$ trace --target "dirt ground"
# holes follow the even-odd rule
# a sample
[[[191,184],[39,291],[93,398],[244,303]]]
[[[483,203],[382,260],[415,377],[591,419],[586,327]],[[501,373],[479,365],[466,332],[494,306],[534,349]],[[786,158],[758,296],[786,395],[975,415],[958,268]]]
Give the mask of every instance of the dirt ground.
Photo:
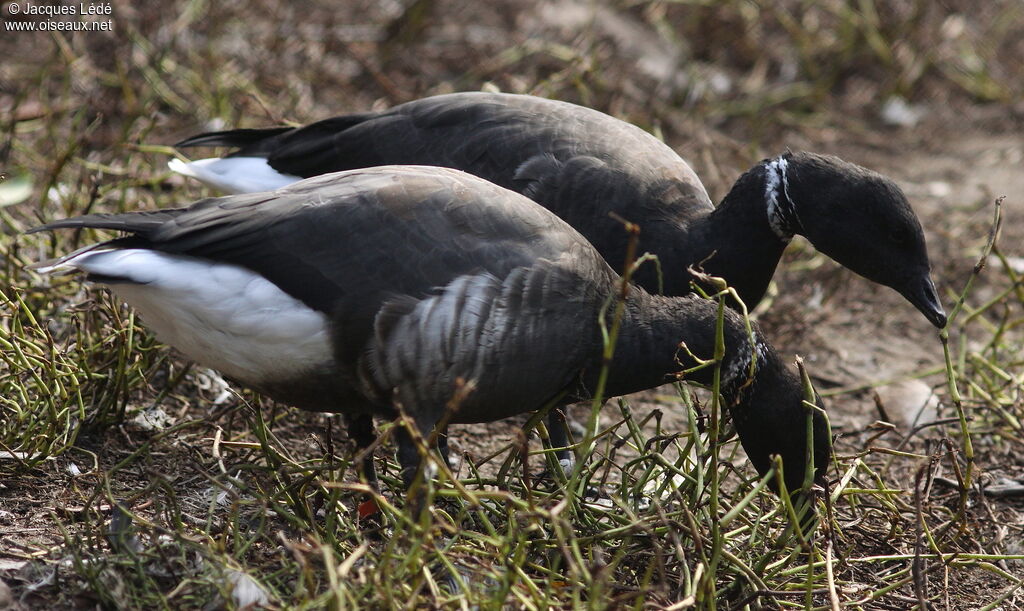
[[[1001,248],[1024,271],[1024,101],[1011,85],[1009,99],[982,100],[937,77],[916,79],[907,93],[916,118],[899,126],[881,111],[892,83],[872,65],[851,67],[823,94],[808,102],[786,87],[784,52],[766,46],[774,35],[738,35],[732,46],[729,31],[744,24],[742,3],[723,3],[722,13],[738,22],[701,20],[699,32],[677,13],[692,7],[661,3],[503,2],[352,2],[337,11],[331,3],[291,4],[265,0],[245,9],[184,2],[139,6],[113,2],[113,36],[15,34],[0,42],[0,120],[6,127],[0,170],[31,174],[38,185],[93,177],[98,183],[138,171],[164,204],[191,202],[203,191],[163,171],[169,149],[139,150],[137,144],[164,145],[203,129],[299,122],[389,105],[435,93],[492,86],[583,103],[655,130],[694,167],[716,202],[756,160],[789,148],[831,153],[891,176],[904,189],[925,227],[937,286],[948,313],[971,273],[989,231],[995,197],[1005,196]],[[780,354],[804,357],[819,391],[825,394],[840,454],[851,455],[879,445],[932,454],[942,438],[926,429],[902,439],[916,424],[953,416],[938,332],[894,291],[870,283],[835,265],[799,237],[788,251],[757,319]],[[52,575],[32,559],[58,559],[67,539],[57,525],[71,523],[97,495],[98,482],[75,474],[116,463],[141,447],[152,432],[134,422],[79,438],[76,448],[38,468],[0,480],[0,578],[13,587],[18,600],[7,606],[0,589],[0,608],[43,608],[54,601]],[[229,432],[245,424],[231,409],[236,398],[212,406],[219,389],[199,371],[195,371],[161,406],[173,422],[206,422],[154,443],[145,465],[105,485],[122,494],[147,487],[155,474],[193,474],[177,480],[178,492],[202,516],[207,483],[192,463],[209,454],[214,424]],[[1024,495],[980,497],[973,526],[1009,554],[1024,554]],[[340,424],[326,416],[285,411],[274,430],[296,453],[320,453],[327,425],[341,444]],[[454,428],[450,443],[455,455],[477,461],[516,440],[517,421]],[[984,483],[1024,482],[1024,444],[979,443],[978,466]],[[947,608],[978,608],[993,597],[991,576],[974,570],[945,585]],[[674,389],[662,388],[630,399],[634,410],[661,409],[665,429],[687,429],[685,412],[673,408]],[[21,220],[3,227],[4,263],[10,265],[19,238],[12,231],[34,217],[59,213],[38,194],[11,213]],[[35,162],[63,149],[53,141],[83,131],[76,162],[54,177]],[[891,464],[889,476],[909,489],[923,461],[908,459]],[[952,4],[943,8],[973,27],[990,27],[989,17]],[[977,305],[1001,289],[983,273],[972,301]],[[133,395],[145,406],[160,392],[161,375]],[[1024,63],[1022,45],[1009,42],[1001,64]],[[864,539],[858,552],[892,550],[887,541]],[[853,573],[867,589],[885,576]],[[1024,594],[1017,592],[1002,608],[1024,608]],[[144,129],[124,119],[127,115],[152,116]],[[1024,578],[1024,561],[1010,561],[1005,569]],[[879,436],[878,420],[891,421],[896,429]],[[1024,32],[1024,18],[1000,31]],[[947,502],[953,491],[938,490],[935,502]],[[153,100],[146,87],[171,89]],[[780,97],[753,95],[759,84]],[[876,608],[901,608],[899,596]],[[175,357],[169,371],[183,372],[185,365]],[[87,598],[70,602],[85,608],[96,602]],[[909,32],[906,45],[922,47]],[[1019,400],[1007,408],[1024,414]],[[48,132],[38,122],[59,126]]]

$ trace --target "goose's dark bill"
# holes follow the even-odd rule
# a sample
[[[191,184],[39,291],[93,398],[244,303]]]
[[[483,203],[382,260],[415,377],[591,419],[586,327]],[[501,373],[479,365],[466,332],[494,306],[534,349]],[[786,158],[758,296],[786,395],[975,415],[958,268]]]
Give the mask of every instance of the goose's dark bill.
[[[929,274],[925,274],[905,283],[905,289],[900,291],[902,295],[920,311],[933,325],[940,329],[946,327],[947,317],[940,302],[937,290]]]
[[[395,417],[399,404],[426,437],[441,420],[461,380],[475,383],[450,421],[481,423],[540,408],[560,396],[563,403],[589,398],[601,371],[603,343],[599,321],[605,302],[619,291],[620,279],[582,236],[549,212],[524,197],[456,170],[395,165],[318,177],[273,192],[208,199],[189,208],[110,215],[91,215],[53,222],[34,231],[85,227],[121,230],[131,235],[71,253],[45,269],[81,269],[140,309],[144,323],[196,361],[217,368],[283,402],[307,409],[343,413],[365,425],[367,416]],[[757,332],[752,341],[742,318],[730,310],[725,315],[726,354],[722,367],[723,398],[737,421],[741,441],[759,472],[766,473],[772,455],[782,456],[788,488],[800,487],[807,465],[807,417],[800,382]],[[610,397],[660,385],[697,363],[679,351],[680,342],[701,359],[715,354],[718,304],[695,297],[657,297],[635,287],[629,293],[606,389]],[[822,416],[814,412],[815,472],[823,474],[830,445]],[[399,454],[405,477],[417,472],[419,455],[409,439],[399,436]],[[710,367],[692,374],[696,382],[711,383]],[[756,372],[747,378],[756,354]]]
[[[460,169],[530,197],[579,230],[617,271],[623,269],[627,240],[611,212],[641,226],[640,249],[659,255],[660,273],[652,265],[641,268],[633,280],[648,291],[680,296],[691,291],[690,267],[701,263],[707,273],[725,278],[749,308],[763,298],[787,242],[795,233],[807,236],[816,247],[844,266],[906,294],[912,288],[869,276],[875,260],[892,269],[894,281],[906,278],[909,270],[929,267],[926,249],[910,249],[889,235],[917,237],[921,229],[906,199],[893,183],[862,168],[825,155],[794,153],[763,161],[742,176],[716,210],[691,166],[663,143],[637,127],[586,107],[529,96],[468,91],[416,100],[383,111],[334,117],[300,128],[242,129],[204,134],[183,140],[178,146],[230,146],[238,149],[227,157],[169,163],[174,170],[230,192],[247,192],[273,188],[317,174],[388,164],[445,166]],[[939,320],[934,310],[922,310],[933,323]]]

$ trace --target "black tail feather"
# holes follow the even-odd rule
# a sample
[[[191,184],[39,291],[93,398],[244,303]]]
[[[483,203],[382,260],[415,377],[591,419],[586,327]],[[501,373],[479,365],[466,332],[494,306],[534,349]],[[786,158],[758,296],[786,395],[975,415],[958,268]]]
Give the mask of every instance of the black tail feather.
[[[25,233],[34,233],[59,229],[66,229],[87,228],[116,230],[145,235],[171,220],[186,209],[171,209],[133,212],[120,214],[93,214],[57,220],[46,224],[28,229]]]
[[[293,129],[289,127],[276,127],[274,128],[238,129],[215,132],[207,132],[187,138],[175,144],[175,148],[183,148],[203,146],[220,146],[244,148]]]
[[[338,116],[326,119],[298,128],[285,127],[257,128],[251,129],[247,128],[203,133],[185,139],[175,144],[176,148],[207,146],[213,147],[218,146],[236,148],[227,156],[278,157],[289,157],[296,146],[301,151],[308,148],[319,149],[332,147],[334,138],[343,131],[370,119],[378,117],[380,113],[368,112]]]

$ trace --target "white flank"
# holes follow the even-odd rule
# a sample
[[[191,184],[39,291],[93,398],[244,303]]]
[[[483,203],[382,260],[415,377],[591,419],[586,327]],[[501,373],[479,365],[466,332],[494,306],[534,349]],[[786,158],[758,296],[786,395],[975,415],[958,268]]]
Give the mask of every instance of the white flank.
[[[173,346],[198,363],[217,370],[238,381],[255,385],[292,379],[312,369],[329,365],[333,360],[329,338],[327,317],[287,294],[262,276],[238,266],[142,249],[86,251],[62,261],[56,268],[68,267],[125,280],[108,284],[111,290],[134,307],[160,340]]]
[[[780,156],[766,164],[765,177],[765,196],[767,204],[767,214],[770,227],[777,236],[785,242],[791,240],[794,234],[787,220],[787,215],[796,216],[795,207],[788,193],[788,178],[786,174],[788,163],[784,157]]]
[[[273,190],[300,181],[301,177],[280,173],[273,169],[264,158],[253,157],[227,157],[202,159],[186,163],[178,159],[171,159],[167,166],[174,172],[194,178],[208,185],[230,193],[247,193]]]

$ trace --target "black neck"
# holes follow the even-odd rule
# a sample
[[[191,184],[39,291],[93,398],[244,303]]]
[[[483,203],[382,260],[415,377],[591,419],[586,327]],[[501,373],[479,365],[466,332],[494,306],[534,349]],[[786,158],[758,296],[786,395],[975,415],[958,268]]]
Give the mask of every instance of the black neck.
[[[696,242],[706,251],[698,258],[704,258],[716,253],[701,265],[707,274],[724,277],[750,309],[762,299],[788,241],[776,234],[769,223],[766,196],[768,168],[763,164],[759,164],[739,178],[729,193],[715,210],[704,218],[695,231]]]
[[[680,297],[653,296],[642,290],[633,290],[627,304],[607,383],[605,397],[627,394],[676,380],[676,375],[697,364],[689,353],[701,359],[713,359],[719,305],[715,302],[694,296]],[[733,312],[726,310],[724,326],[727,356],[723,371],[739,372],[744,363],[749,363],[751,350],[742,319]],[[706,384],[712,383],[713,367],[688,375],[687,379]],[[680,348],[680,342],[686,340],[686,349]]]
[[[785,464],[787,486],[794,489],[802,483],[806,448],[807,411],[802,402],[803,391],[799,380],[782,362],[770,347],[756,336],[752,346],[742,317],[732,310],[724,309],[725,358],[721,367],[723,400],[732,415],[745,450],[762,475],[771,467],[771,455],[781,455]],[[628,301],[604,395],[611,397],[651,388],[674,379],[676,374],[694,366],[697,362],[678,346],[683,339],[690,353],[703,360],[713,358],[719,306],[716,302],[692,296],[669,298],[649,295],[640,289],[634,289]],[[824,419],[814,414],[815,462],[819,475],[827,464],[829,444]],[[707,367],[685,378],[704,384],[711,384],[715,368]],[[585,373],[584,385],[594,384],[599,369]],[[757,364],[753,379],[748,379],[748,368],[755,352]]]

